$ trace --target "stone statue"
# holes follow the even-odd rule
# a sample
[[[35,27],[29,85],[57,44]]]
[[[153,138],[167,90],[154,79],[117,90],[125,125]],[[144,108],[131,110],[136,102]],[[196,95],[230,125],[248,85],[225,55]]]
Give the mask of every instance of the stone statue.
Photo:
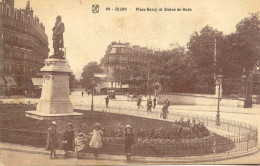
[[[54,55],[51,56],[51,58],[64,59],[65,59],[64,55],[64,51],[62,50],[64,47],[63,34],[65,30],[64,23],[60,20],[62,19],[61,16],[57,16],[55,25],[52,30],[53,32],[52,40],[53,40]]]

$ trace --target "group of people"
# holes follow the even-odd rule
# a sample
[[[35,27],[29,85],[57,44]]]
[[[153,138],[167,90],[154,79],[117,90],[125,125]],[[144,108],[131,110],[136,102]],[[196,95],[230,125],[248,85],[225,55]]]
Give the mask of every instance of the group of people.
[[[160,115],[161,118],[165,119],[167,118],[167,114],[169,113],[168,109],[170,105],[170,102],[167,98],[164,102],[164,103],[161,114]],[[157,104],[157,99],[155,96],[153,100],[151,98],[151,96],[150,96],[147,102],[147,112],[151,112],[153,107],[154,110]],[[143,108],[142,103],[141,105],[142,101],[142,97],[140,94],[137,98],[137,104],[138,110],[140,107]]]
[[[62,142],[62,147],[65,153],[64,152],[64,157],[65,159],[68,158],[68,153],[69,151],[73,151],[75,150],[77,154],[77,158],[79,158],[79,153],[84,149],[85,143],[85,142],[87,139],[86,135],[82,132],[83,131],[78,130],[78,134],[75,134],[74,129],[73,131],[73,126],[70,122],[69,124],[68,122],[66,130],[63,135]],[[46,148],[48,150],[50,150],[50,158],[53,159],[58,158],[55,151],[59,146],[59,134],[60,134],[57,130],[57,123],[54,121],[53,121],[48,129],[47,141]],[[75,149],[74,147],[75,145]]]
[[[151,112],[152,108],[156,109],[155,108],[157,103],[157,100],[155,96],[152,102],[151,96],[150,96],[147,102],[147,112]],[[142,96],[140,95],[138,96],[137,97],[137,106],[139,110],[141,106],[142,109],[143,108],[142,103]]]
[[[91,137],[90,142],[88,139],[87,135],[85,134],[80,130],[78,130],[77,134],[75,133],[73,129],[73,125],[69,122],[65,131],[62,138],[62,148],[64,151],[64,158],[67,159],[68,157],[68,152],[71,151],[75,151],[76,153],[77,159],[80,159],[80,152],[82,152],[88,142],[90,147],[93,149],[93,153],[96,160],[98,157],[98,153],[100,149],[103,145],[102,139],[103,131],[104,129],[101,128],[100,123],[96,123],[94,127],[94,130],[90,133]],[[48,150],[50,150],[50,158],[53,159],[57,159],[56,149],[59,147],[59,135],[62,134],[57,131],[57,124],[54,120],[48,129],[48,132],[46,148]],[[126,157],[126,161],[129,162],[130,161],[131,153],[131,147],[134,143],[134,136],[132,128],[130,125],[126,125],[125,129],[124,138],[124,142],[123,146],[125,150]]]

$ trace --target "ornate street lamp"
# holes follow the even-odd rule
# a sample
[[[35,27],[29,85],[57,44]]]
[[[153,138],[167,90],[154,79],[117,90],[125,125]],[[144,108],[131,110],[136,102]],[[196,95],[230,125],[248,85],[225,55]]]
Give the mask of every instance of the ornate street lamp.
[[[93,76],[92,81],[92,97],[91,110],[91,111],[95,110],[93,108],[93,98],[94,92],[95,80]]]

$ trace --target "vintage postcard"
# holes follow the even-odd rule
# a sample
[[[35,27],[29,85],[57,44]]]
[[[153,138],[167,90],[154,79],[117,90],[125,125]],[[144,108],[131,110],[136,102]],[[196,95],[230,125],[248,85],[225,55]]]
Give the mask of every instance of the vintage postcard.
[[[260,145],[258,135],[260,126],[260,0],[254,0],[85,0],[0,0],[0,165],[6,166],[55,165],[177,165],[260,164]]]

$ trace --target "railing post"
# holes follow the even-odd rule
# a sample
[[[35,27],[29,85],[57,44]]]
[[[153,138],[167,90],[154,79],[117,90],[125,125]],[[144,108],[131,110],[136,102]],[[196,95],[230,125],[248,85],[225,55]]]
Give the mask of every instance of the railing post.
[[[208,115],[207,117],[207,128],[208,126]]]
[[[230,151],[230,135],[228,135],[228,139],[229,137],[228,142],[228,155]]]
[[[239,129],[239,141],[240,139],[240,129],[241,125],[240,122],[238,127]]]
[[[228,125],[228,133],[229,131],[229,121],[227,121]]]
[[[202,146],[203,142],[201,142],[201,149],[200,147],[201,156],[202,158],[202,154],[203,150],[202,152]]]
[[[249,148],[249,139],[247,137],[247,152]]]

